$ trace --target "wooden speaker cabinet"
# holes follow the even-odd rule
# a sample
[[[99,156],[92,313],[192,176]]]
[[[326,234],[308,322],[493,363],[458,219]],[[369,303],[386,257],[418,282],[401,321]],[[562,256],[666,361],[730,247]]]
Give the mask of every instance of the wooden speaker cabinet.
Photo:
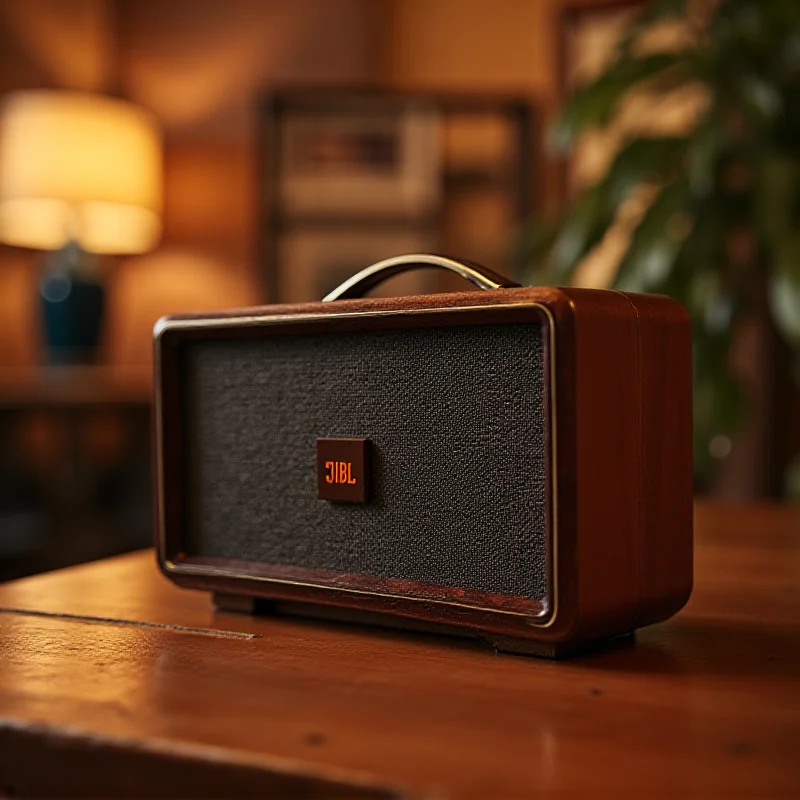
[[[692,586],[691,334],[688,316],[676,302],[664,297],[567,288],[521,288],[482,267],[437,256],[410,255],[389,259],[360,272],[319,303],[164,317],[155,327],[158,562],[166,576],[181,586],[213,591],[221,607],[353,618],[475,635],[500,649],[558,657],[667,618],[685,604]],[[383,299],[358,297],[390,274],[420,266],[450,268],[486,291]]]

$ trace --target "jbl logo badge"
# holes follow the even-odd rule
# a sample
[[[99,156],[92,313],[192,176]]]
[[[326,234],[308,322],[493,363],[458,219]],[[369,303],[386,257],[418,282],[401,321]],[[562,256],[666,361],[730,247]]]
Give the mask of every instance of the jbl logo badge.
[[[320,499],[361,503],[367,502],[369,494],[369,478],[368,439],[345,439],[317,438],[317,463],[318,495]]]

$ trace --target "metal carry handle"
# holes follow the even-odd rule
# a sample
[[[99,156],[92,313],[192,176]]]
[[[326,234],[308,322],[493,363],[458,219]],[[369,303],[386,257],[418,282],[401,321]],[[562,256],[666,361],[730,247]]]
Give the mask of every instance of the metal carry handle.
[[[388,278],[407,271],[420,268],[438,268],[452,271],[481,289],[487,290],[518,287],[518,284],[480,265],[471,262],[456,260],[442,256],[426,254],[410,254],[385,259],[364,269],[345,281],[323,298],[323,303],[343,299],[361,297],[367,292]]]

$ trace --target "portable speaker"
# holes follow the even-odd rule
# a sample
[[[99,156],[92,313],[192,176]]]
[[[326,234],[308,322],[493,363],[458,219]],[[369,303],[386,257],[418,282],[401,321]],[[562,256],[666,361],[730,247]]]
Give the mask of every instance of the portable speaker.
[[[165,317],[155,327],[158,560],[163,573],[182,586],[211,590],[220,608],[337,616],[474,635],[500,649],[557,657],[671,616],[690,596],[692,577],[691,335],[688,314],[670,298],[568,288],[522,288],[484,268],[438,256],[412,255],[388,259],[360,272],[319,303]],[[416,266],[451,269],[487,291],[382,299],[354,299],[387,277]]]

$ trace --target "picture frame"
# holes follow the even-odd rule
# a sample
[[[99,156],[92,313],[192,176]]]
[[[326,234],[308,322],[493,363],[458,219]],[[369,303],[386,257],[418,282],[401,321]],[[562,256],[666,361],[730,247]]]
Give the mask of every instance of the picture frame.
[[[257,137],[258,256],[265,302],[299,302],[321,298],[348,269],[350,273],[387,257],[416,252],[444,253],[486,263],[499,271],[512,272],[511,241],[537,205],[537,183],[534,179],[540,146],[537,110],[530,98],[514,94],[451,93],[378,89],[373,86],[270,87],[259,99]],[[384,290],[388,294],[463,290],[457,277],[435,272],[431,275],[413,275]]]
[[[327,214],[357,214],[372,217],[396,216],[418,218],[430,213],[438,206],[440,193],[439,174],[439,154],[440,120],[436,109],[425,104],[416,104],[403,108],[393,104],[381,104],[378,99],[371,107],[344,109],[339,112],[300,109],[284,114],[280,135],[280,156],[282,165],[278,189],[283,213],[292,216]]]

